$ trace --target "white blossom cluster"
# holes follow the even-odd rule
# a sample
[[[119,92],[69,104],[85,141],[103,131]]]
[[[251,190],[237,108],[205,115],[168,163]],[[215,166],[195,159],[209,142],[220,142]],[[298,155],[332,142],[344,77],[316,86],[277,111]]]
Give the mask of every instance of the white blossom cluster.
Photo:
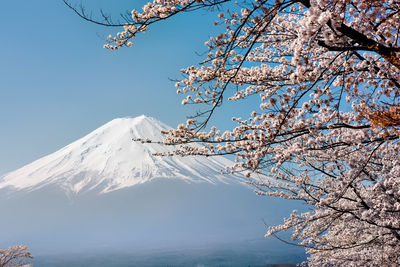
[[[189,12],[200,8],[204,4],[206,4],[210,1],[206,0],[155,0],[143,6],[141,13],[136,10],[131,10],[131,16],[128,23],[123,26],[123,31],[117,33],[116,36],[108,35],[108,43],[103,46],[114,51],[124,46],[132,47],[131,39],[139,32],[146,32],[148,26],[158,21],[163,20],[182,12]],[[221,2],[225,2],[225,0],[220,0]]]
[[[25,246],[14,246],[7,249],[0,249],[0,266],[5,267],[11,267],[28,266],[32,266],[26,264],[26,259],[32,259],[33,257],[30,252],[27,251],[27,247]]]
[[[134,22],[117,35],[107,47],[115,49],[130,44],[130,39],[153,22],[167,18],[177,13],[216,6],[222,9],[217,24],[225,26],[225,31],[205,42],[209,52],[206,59],[199,66],[191,66],[183,70],[185,78],[176,84],[177,92],[186,95],[181,104],[202,104],[205,108],[206,121],[190,120],[167,133],[164,144],[181,144],[175,155],[236,155],[236,164],[230,167],[232,171],[243,171],[250,177],[260,173],[270,178],[265,181],[253,181],[257,194],[305,201],[312,208],[309,212],[301,214],[294,212],[280,225],[269,229],[267,236],[290,229],[294,230],[292,238],[304,246],[310,255],[308,265],[313,266],[400,266],[400,146],[398,132],[386,134],[371,126],[370,122],[360,111],[362,107],[387,107],[399,105],[400,89],[400,0],[273,0],[253,0],[234,4],[229,1],[202,1],[158,0],[145,6],[142,13],[132,12]],[[226,98],[230,101],[244,100],[253,95],[259,95],[260,103],[247,119],[233,118],[238,126],[224,133],[213,127],[208,133],[200,130]],[[203,143],[203,147],[192,147],[190,143]]]

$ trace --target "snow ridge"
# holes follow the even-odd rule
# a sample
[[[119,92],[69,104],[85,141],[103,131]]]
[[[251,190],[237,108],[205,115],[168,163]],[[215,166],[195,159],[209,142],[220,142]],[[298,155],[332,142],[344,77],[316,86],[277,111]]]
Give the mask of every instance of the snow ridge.
[[[0,189],[4,188],[8,189],[33,191],[48,185],[57,185],[69,193],[82,193],[92,191],[100,193],[105,193],[147,182],[155,178],[170,179],[182,179],[189,182],[228,183],[241,181],[242,177],[224,174],[220,171],[233,163],[226,158],[220,157],[207,158],[201,157],[162,157],[152,156],[156,152],[165,152],[172,151],[174,147],[168,147],[157,144],[144,144],[132,141],[133,138],[147,138],[157,141],[162,141],[161,131],[171,129],[167,125],[153,118],[143,115],[135,118],[118,118],[109,122],[82,138],[51,154],[37,160],[15,171],[9,173],[0,178]]]

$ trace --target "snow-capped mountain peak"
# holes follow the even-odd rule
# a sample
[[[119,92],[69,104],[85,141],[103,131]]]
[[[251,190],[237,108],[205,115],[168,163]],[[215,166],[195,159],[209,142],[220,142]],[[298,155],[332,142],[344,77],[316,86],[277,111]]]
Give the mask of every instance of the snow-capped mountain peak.
[[[156,144],[143,143],[131,141],[136,138],[146,138],[156,141],[161,141],[163,137],[160,131],[169,129],[170,127],[153,118],[142,115],[134,118],[121,118],[115,119],[98,128],[84,137],[51,154],[37,160],[15,171],[9,173],[0,178],[0,189],[5,188],[33,191],[48,185],[54,185],[59,186],[70,193],[80,193],[90,191],[104,193],[139,184],[158,178],[168,179],[166,178],[181,179],[190,182],[230,183],[240,180],[240,176],[234,176],[221,173],[225,166],[231,165],[230,161],[222,157],[205,158],[201,157],[164,157],[154,156],[153,152],[170,152],[174,148]]]

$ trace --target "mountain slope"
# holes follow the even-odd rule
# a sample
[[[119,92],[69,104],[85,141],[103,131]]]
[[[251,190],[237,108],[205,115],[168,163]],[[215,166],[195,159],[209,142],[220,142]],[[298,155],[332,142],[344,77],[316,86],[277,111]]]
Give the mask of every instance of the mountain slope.
[[[35,161],[15,171],[9,173],[0,178],[0,189],[5,188],[32,191],[50,185],[57,185],[69,193],[81,193],[91,191],[105,193],[143,183],[156,178],[167,178],[182,179],[189,182],[227,183],[240,180],[238,176],[228,176],[221,173],[225,166],[231,165],[230,161],[222,157],[205,158],[201,157],[162,157],[152,156],[156,152],[168,152],[174,148],[155,144],[144,144],[132,141],[133,138],[147,138],[158,141],[162,140],[161,130],[166,130],[170,127],[153,118],[142,115],[135,118],[123,118],[115,119],[92,132],[84,137],[49,155]]]
[[[38,261],[33,264],[40,266],[164,266],[168,265],[183,266],[245,266],[284,262],[297,263],[304,259],[303,248],[292,247],[274,239],[262,240],[267,225],[276,225],[293,209],[302,210],[297,202],[259,197],[241,183],[242,177],[222,174],[220,170],[233,163],[223,157],[154,157],[153,152],[167,152],[174,149],[163,145],[134,142],[132,138],[162,139],[161,130],[168,130],[168,126],[152,118],[142,116],[135,118],[115,119],[82,138],[59,150],[0,178],[0,209],[3,215],[0,219],[0,248],[25,243]]]

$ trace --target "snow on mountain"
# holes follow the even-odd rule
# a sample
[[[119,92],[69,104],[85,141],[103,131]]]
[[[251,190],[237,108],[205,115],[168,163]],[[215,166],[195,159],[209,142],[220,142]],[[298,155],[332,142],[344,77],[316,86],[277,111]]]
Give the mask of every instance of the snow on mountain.
[[[8,189],[33,191],[48,185],[57,185],[69,193],[79,193],[93,191],[105,193],[147,182],[156,178],[171,178],[180,179],[190,182],[227,183],[240,181],[241,177],[224,174],[220,171],[225,167],[231,165],[231,161],[222,157],[207,158],[203,157],[166,157],[152,156],[156,152],[165,152],[172,151],[174,147],[168,147],[157,144],[142,143],[132,141],[133,138],[147,138],[158,141],[162,140],[161,130],[166,130],[170,127],[153,118],[142,115],[135,118],[121,118],[115,119],[104,125],[82,138],[51,154],[37,160],[15,171],[9,173],[0,178],[0,189]]]

